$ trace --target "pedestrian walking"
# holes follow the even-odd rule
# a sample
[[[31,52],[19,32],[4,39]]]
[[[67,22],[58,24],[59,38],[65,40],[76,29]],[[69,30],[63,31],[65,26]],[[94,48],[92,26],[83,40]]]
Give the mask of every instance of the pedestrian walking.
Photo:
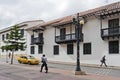
[[[45,56],[45,54],[44,54],[41,59],[41,61],[42,63],[40,72],[42,72],[44,66],[47,74],[48,73],[48,69],[47,62],[47,58]]]
[[[106,59],[105,56],[106,58],[105,54],[100,61],[101,61],[101,66],[100,64],[101,68],[103,64],[107,67],[106,63]]]

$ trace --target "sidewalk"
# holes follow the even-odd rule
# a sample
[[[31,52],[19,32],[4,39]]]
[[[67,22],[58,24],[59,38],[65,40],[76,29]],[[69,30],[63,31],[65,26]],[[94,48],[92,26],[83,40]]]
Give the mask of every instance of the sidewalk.
[[[84,63],[80,63],[80,65],[86,67],[90,67],[101,68],[114,69],[120,69],[120,66],[112,66],[104,67],[100,67],[100,65],[96,64],[90,64]],[[72,62],[67,62],[55,61],[49,61],[49,63],[61,64],[72,65],[76,65],[76,63]],[[5,55],[1,55],[0,58],[6,58],[6,56]],[[17,56],[21,55],[22,54],[17,55],[17,53],[14,57],[15,60]]]

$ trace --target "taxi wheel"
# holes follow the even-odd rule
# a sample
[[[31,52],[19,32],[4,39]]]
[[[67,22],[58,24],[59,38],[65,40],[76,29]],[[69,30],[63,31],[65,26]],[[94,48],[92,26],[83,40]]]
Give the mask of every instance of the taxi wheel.
[[[21,61],[18,60],[18,61],[21,65]]]
[[[29,60],[28,64],[31,65],[31,62]]]

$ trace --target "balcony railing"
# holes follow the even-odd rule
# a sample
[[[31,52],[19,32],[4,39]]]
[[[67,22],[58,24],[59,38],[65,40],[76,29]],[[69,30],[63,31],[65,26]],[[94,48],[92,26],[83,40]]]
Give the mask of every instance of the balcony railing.
[[[34,37],[31,43],[32,44],[44,44],[43,38],[37,37],[35,39]]]
[[[73,34],[68,34],[60,36],[55,36],[55,42],[58,43],[65,43],[72,42],[76,42],[76,38],[77,40],[75,33],[71,33]],[[80,35],[79,40],[82,41],[83,41],[83,35],[84,34]]]
[[[102,38],[107,37],[111,37],[120,36],[120,27],[116,27],[114,28],[109,28],[101,29],[101,34]]]

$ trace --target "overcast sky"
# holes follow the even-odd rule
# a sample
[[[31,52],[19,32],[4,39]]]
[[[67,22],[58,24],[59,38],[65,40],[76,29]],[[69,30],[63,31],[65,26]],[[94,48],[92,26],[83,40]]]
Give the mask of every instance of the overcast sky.
[[[26,21],[37,20],[42,20],[47,21],[52,20],[66,16],[79,12],[83,11],[97,7],[111,3],[115,2],[120,1],[120,0],[0,0],[0,29],[2,29],[13,25],[19,23]]]

